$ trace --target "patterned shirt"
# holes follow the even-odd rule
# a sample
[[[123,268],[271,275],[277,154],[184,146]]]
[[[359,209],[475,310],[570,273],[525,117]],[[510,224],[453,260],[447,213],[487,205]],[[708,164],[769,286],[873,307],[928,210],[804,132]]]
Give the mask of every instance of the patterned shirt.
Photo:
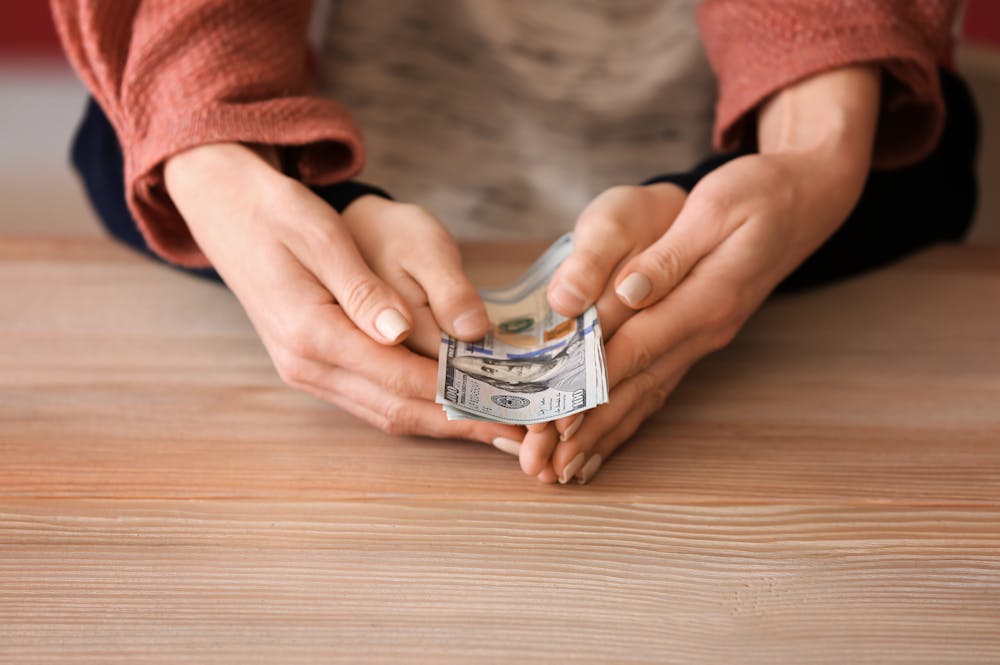
[[[457,237],[499,239],[551,237],[570,229],[582,208],[601,191],[616,184],[635,183],[659,173],[689,168],[710,151],[715,84],[697,34],[694,0],[349,0],[331,3],[326,13],[320,70],[323,92],[350,108],[361,127],[369,155],[361,179],[386,189],[397,199],[418,203],[432,211]]]

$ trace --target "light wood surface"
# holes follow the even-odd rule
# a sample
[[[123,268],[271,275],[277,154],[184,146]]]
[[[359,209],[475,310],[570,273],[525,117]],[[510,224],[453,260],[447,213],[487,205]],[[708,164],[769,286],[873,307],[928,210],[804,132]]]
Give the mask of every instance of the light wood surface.
[[[171,662],[1000,663],[1000,248],[938,248],[877,274],[767,304],[731,347],[699,365],[657,416],[586,486],[547,487],[521,475],[514,459],[480,444],[387,437],[332,407],[282,387],[238,305],[226,290],[146,261],[101,239],[0,237],[0,662]],[[518,263],[497,265],[496,250],[468,249],[472,271],[500,279],[518,272]],[[531,259],[533,248],[510,249],[520,262]]]

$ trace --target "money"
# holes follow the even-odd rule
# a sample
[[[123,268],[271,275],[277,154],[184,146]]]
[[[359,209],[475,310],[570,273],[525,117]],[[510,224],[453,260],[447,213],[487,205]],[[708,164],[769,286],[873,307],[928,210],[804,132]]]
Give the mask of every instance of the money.
[[[523,425],[550,421],[592,408],[608,401],[607,375],[601,330],[595,306],[575,318],[563,317],[549,307],[546,295],[547,287],[555,271],[572,250],[572,234],[566,234],[556,241],[516,283],[504,289],[481,291],[491,323],[490,330],[484,338],[475,342],[464,342],[446,335],[442,336],[439,354],[437,402],[442,404],[450,419],[476,419]]]

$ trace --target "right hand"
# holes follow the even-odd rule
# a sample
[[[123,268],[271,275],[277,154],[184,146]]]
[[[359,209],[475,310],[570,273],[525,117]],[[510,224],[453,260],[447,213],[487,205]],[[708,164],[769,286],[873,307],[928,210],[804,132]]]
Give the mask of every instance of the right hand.
[[[455,242],[434,218],[414,206],[362,197],[344,212],[350,223],[301,183],[280,173],[272,151],[260,154],[243,145],[227,143],[198,146],[167,160],[164,179],[169,193],[198,244],[246,310],[283,381],[338,406],[390,434],[470,439],[491,443],[499,437],[521,441],[524,428],[476,421],[449,421],[435,401],[438,362],[398,344],[413,332],[418,347],[426,347],[432,337],[435,356],[440,328],[467,341],[482,337],[488,325],[484,304],[462,270]]]

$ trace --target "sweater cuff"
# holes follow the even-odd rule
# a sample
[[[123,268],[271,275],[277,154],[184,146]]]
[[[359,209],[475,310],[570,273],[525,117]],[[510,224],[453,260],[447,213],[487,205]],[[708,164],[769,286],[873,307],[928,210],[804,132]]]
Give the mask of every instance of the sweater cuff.
[[[155,116],[160,122],[134,132],[140,139],[122,142],[130,148],[125,155],[126,196],[129,208],[150,248],[168,260],[186,267],[207,267],[210,263],[195,242],[186,224],[167,194],[163,178],[163,165],[168,158],[189,148],[210,143],[233,142],[266,144],[290,148],[289,173],[309,185],[325,185],[344,180],[356,174],[363,164],[364,154],[358,131],[343,108],[334,102],[318,97],[285,98],[240,104],[219,104],[180,114]]]
[[[852,65],[871,64],[880,66],[884,72],[881,107],[874,151],[873,165],[884,168],[898,167],[918,161],[932,150],[942,131],[944,114],[934,48],[919,31],[901,21],[894,22],[881,17],[867,23],[835,21],[825,29],[814,24],[776,26],[755,21],[746,8],[734,8],[734,3],[713,2],[703,5],[699,18],[707,51],[720,83],[713,140],[717,149],[727,150],[752,146],[754,142],[756,109],[772,95],[794,83],[829,70]],[[746,25],[734,18],[748,19],[752,25]]]

